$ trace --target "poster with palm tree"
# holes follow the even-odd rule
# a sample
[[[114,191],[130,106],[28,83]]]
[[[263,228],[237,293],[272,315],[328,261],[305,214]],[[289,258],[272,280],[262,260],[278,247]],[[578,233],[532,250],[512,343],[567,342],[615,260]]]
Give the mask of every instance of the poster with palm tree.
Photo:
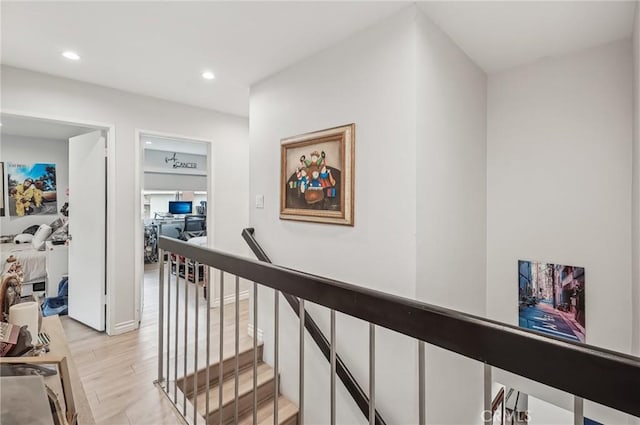
[[[17,163],[7,163],[7,182],[9,198],[9,216],[20,217],[31,215],[50,215],[57,214],[57,194],[56,171],[56,164],[50,163],[35,163],[31,164]]]

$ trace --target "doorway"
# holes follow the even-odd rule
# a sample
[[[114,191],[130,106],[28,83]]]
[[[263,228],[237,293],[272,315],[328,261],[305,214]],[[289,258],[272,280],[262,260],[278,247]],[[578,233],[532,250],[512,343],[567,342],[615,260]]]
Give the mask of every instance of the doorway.
[[[54,304],[72,318],[99,331],[109,330],[108,320],[108,298],[109,290],[107,225],[108,221],[107,146],[112,143],[113,126],[101,124],[76,122],[47,117],[30,116],[3,112],[0,116],[1,126],[0,151],[2,158],[3,202],[6,206],[1,217],[3,242],[0,246],[1,253],[16,256],[22,263],[25,279],[23,295],[32,296],[47,306],[50,299],[58,297],[65,281],[67,290],[66,304]],[[24,243],[34,231],[31,244]],[[18,238],[23,242],[19,248],[15,242]]]
[[[157,300],[156,295],[145,298],[145,287],[154,281],[149,276],[157,276],[159,263],[157,242],[160,236],[175,238],[205,246],[209,244],[213,229],[212,215],[211,154],[211,141],[147,131],[138,131],[136,138],[139,144],[138,175],[139,179],[138,226],[136,232],[136,320],[139,324],[142,319],[145,303],[152,308]]]

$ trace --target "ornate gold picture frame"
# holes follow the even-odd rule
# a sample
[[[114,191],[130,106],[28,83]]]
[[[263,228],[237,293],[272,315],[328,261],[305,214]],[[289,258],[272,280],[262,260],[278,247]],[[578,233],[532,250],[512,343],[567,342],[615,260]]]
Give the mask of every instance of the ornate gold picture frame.
[[[287,138],[281,140],[281,181],[280,218],[283,219],[354,226],[354,185],[355,123]]]

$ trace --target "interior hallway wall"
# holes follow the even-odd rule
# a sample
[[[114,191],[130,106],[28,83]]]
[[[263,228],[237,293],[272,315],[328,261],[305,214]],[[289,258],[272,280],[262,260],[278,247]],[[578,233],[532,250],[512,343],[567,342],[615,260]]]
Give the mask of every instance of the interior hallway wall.
[[[0,218],[0,234],[5,235],[19,234],[28,227],[33,225],[50,224],[60,216],[59,211],[68,199],[66,194],[69,184],[68,176],[69,150],[69,140],[64,140],[37,138],[3,134],[0,139],[0,147],[2,154],[2,160],[5,164],[4,174],[0,178],[4,179],[6,189],[8,184],[6,175],[8,171],[7,163],[31,164],[38,163],[56,163],[57,209],[58,213],[51,215],[32,215],[21,217],[9,216],[9,203],[6,204],[6,215]],[[6,191],[4,196],[8,196]],[[4,198],[7,203],[8,198]]]
[[[415,12],[410,8],[253,86],[250,98],[251,170],[250,199],[264,194],[264,209],[251,209],[251,223],[256,229],[256,237],[274,262],[281,265],[408,297],[415,298],[415,193],[416,183],[415,160],[415,30]],[[279,220],[280,168],[280,140],[286,137],[341,125],[355,122],[355,227]],[[378,408],[388,423],[417,423],[416,344],[408,339],[384,330],[378,330],[376,388]],[[306,392],[305,419],[307,423],[324,424],[329,422],[329,364],[322,356],[311,339],[306,338]],[[368,387],[368,326],[364,322],[337,315],[337,344],[339,352],[366,392]],[[280,355],[283,393],[297,403],[297,336],[297,321],[286,302],[281,301],[281,338]],[[264,331],[266,360],[272,362],[272,291],[261,290],[259,328]],[[343,386],[338,383],[337,423],[360,424],[367,422]],[[308,308],[327,336],[329,328],[329,313],[313,306]]]
[[[418,10],[417,43],[417,91],[416,196],[416,234],[417,240],[416,263],[416,297],[425,302],[481,316],[485,315],[486,280],[486,74],[438,27]],[[427,394],[427,422],[437,424],[470,424],[480,422],[483,399],[483,364],[431,347],[426,354]]]
[[[265,194],[265,208],[251,210],[251,222],[256,228],[256,236],[274,261],[282,265],[478,314],[485,314],[485,282],[486,76],[461,50],[414,6],[252,87],[250,107],[251,161],[251,197]],[[279,186],[280,138],[352,122],[356,123],[355,222],[354,228],[279,220]],[[481,418],[482,366],[432,349],[427,356],[427,411],[431,423],[479,423]],[[379,330],[377,342],[377,406],[388,423],[417,423],[417,343],[388,331]],[[338,315],[338,350],[366,390],[367,384],[367,324]],[[304,415],[312,423],[328,423],[328,364],[308,342],[306,378],[318,384],[306,389],[309,400]],[[338,423],[360,423],[365,419],[354,407],[349,395],[339,399]],[[272,294],[264,290],[260,319],[267,343],[265,352],[270,354]],[[286,338],[281,347],[283,370],[295,370],[297,363],[297,338]],[[283,389],[288,397],[297,400],[297,376],[283,372]],[[281,321],[283,335],[295,334],[297,322],[287,308],[286,319]],[[328,331],[328,313],[313,307],[309,308],[324,330]],[[473,270],[474,280],[460,275],[460,270]]]
[[[487,313],[490,318],[518,325],[518,259],[536,260],[584,267],[586,279],[586,343],[628,353],[631,349],[632,314],[631,246],[632,118],[632,56],[630,40],[625,40],[562,57],[546,59],[489,76],[488,94],[487,241]],[[544,390],[530,388],[525,380],[501,381],[514,378],[502,376],[498,380],[542,399],[554,402],[560,395]],[[586,402],[585,409],[587,416],[605,423],[625,423],[618,417],[611,417]]]
[[[116,265],[115,274],[112,278],[115,303],[112,321],[117,329],[129,329],[135,325],[136,306],[134,292],[134,264],[142,254],[134,252],[133,234],[137,219],[134,206],[141,197],[134,189],[136,152],[139,143],[135,139],[135,128],[214,141],[212,148],[215,174],[210,176],[213,189],[211,206],[217,224],[213,240],[216,247],[240,254],[247,253],[246,245],[239,234],[248,222],[248,120],[244,118],[99,86],[11,67],[3,66],[1,78],[1,103],[3,110],[14,111],[73,119],[114,124],[115,134],[117,173],[114,178],[118,227],[114,229]]]

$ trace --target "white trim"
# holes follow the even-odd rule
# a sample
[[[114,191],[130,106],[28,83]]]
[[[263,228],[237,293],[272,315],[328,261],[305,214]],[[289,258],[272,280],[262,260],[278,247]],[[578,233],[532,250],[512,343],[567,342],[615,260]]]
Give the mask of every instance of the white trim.
[[[111,335],[117,335],[132,331],[134,331],[138,326],[137,327],[137,322],[134,320],[130,320],[128,321],[122,322],[117,324],[113,327],[112,332],[108,334]]]
[[[188,142],[199,142],[207,144],[207,198],[208,202],[207,215],[207,224],[208,246],[213,248],[213,238],[215,222],[213,212],[214,208],[213,171],[213,140],[143,129],[135,127],[134,134],[136,145],[134,163],[135,170],[134,179],[135,190],[134,211],[135,216],[134,237],[134,312],[134,319],[137,324],[141,320],[142,296],[142,290],[144,283],[144,257],[143,246],[144,242],[143,211],[141,195],[143,191],[144,171],[143,157],[145,146],[142,136],[150,136],[168,138]]]
[[[226,295],[224,298],[224,305],[230,304],[235,302],[235,293],[231,293],[233,294]],[[239,293],[239,299],[240,301],[244,300],[249,299],[249,290],[244,290]],[[217,297],[212,300],[211,308],[218,308],[220,305],[220,297]]]
[[[107,305],[105,320],[106,334],[115,335],[120,325],[113,322],[115,307],[115,293],[113,286],[116,268],[115,253],[116,247],[114,233],[108,229],[116,229],[116,219],[117,215],[115,177],[116,173],[115,152],[116,129],[114,124],[46,114],[41,114],[17,110],[5,109],[0,109],[0,114],[35,119],[35,120],[52,121],[64,124],[86,127],[106,131],[107,147],[107,174],[106,178],[107,202],[107,214],[106,221],[107,225],[106,240],[106,262],[105,267],[106,293],[103,297],[103,304]]]
[[[263,342],[264,341],[263,336],[263,330],[259,328],[258,329],[257,338],[259,343]],[[253,332],[254,328],[252,323],[249,323],[247,329],[247,330],[249,337],[253,338]]]

